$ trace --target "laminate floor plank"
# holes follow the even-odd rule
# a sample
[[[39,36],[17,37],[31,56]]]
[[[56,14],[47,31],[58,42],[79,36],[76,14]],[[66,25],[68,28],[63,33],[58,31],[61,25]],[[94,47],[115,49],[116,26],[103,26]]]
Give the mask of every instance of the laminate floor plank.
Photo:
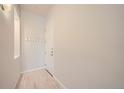
[[[62,89],[61,85],[44,69],[35,71],[29,72],[27,72],[23,74],[20,82],[18,86],[18,89]]]

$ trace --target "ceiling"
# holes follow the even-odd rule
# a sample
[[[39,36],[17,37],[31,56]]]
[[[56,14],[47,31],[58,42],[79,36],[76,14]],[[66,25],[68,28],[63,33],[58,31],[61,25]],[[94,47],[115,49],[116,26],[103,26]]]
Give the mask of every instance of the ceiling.
[[[53,6],[52,4],[22,4],[21,7],[22,10],[33,13],[38,14],[36,15],[46,16],[50,10]]]

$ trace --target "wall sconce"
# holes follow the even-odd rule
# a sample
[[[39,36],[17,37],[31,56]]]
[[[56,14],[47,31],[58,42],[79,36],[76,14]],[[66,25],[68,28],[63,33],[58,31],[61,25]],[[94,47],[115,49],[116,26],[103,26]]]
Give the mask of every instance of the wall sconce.
[[[0,7],[2,11],[10,11],[11,9],[11,5],[9,4],[0,4]]]

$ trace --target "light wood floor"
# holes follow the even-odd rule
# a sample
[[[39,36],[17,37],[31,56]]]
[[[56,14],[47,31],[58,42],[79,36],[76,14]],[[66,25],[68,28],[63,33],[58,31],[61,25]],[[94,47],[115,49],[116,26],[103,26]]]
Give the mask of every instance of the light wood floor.
[[[61,89],[62,88],[58,82],[44,69],[35,71],[29,72],[27,72],[23,74],[22,75],[22,76],[19,83],[17,88],[20,89]]]

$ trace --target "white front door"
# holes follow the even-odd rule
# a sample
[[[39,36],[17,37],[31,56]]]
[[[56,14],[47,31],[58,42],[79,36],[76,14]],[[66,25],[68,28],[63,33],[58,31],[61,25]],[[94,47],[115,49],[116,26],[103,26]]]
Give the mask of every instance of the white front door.
[[[45,39],[44,34],[44,23],[45,25],[44,18],[42,17],[28,12],[22,11],[21,12],[21,39],[22,45],[21,43],[22,49],[21,48],[22,53],[21,51],[22,57],[22,72],[25,71],[31,70],[33,69],[42,68],[45,64],[44,59],[45,61],[44,51],[45,47],[44,42]]]

